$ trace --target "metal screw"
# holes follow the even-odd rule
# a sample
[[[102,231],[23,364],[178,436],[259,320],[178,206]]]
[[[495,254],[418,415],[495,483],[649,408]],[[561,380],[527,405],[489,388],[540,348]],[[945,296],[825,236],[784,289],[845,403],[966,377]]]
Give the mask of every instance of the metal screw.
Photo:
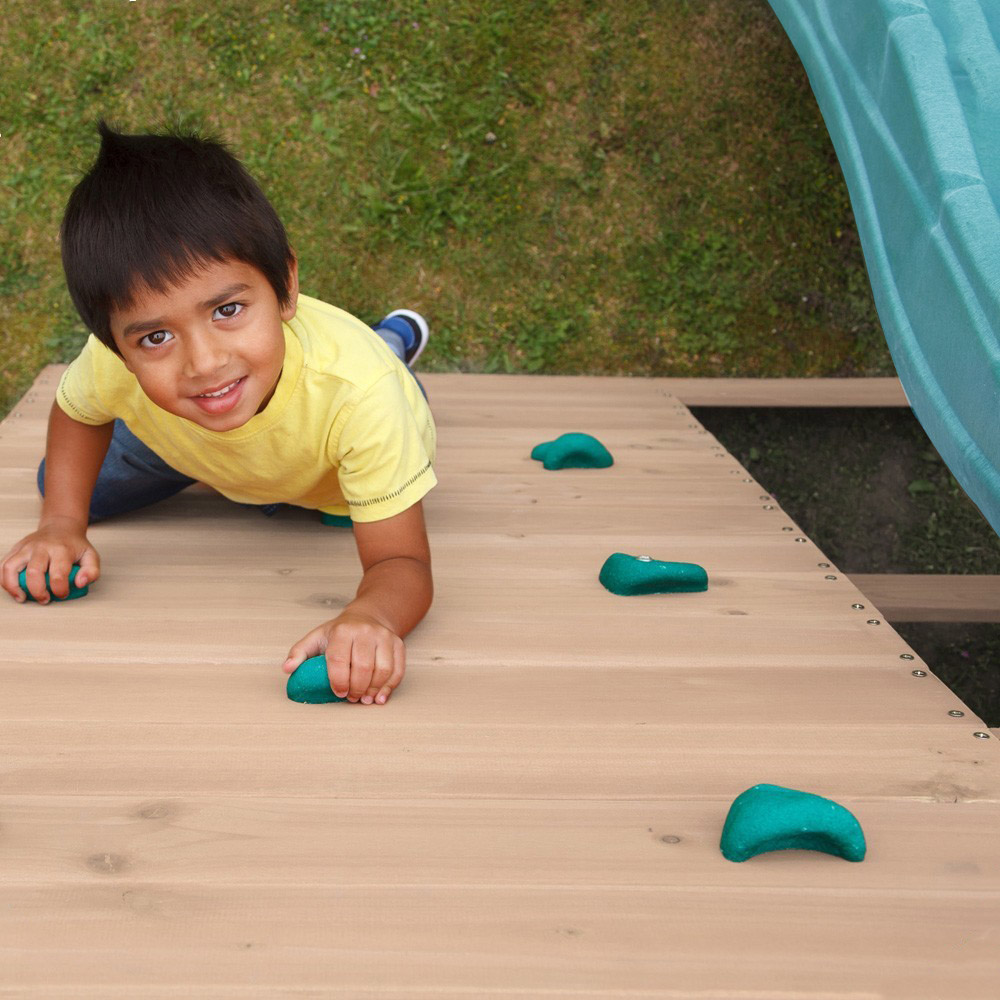
[[[853,609],[863,609],[866,607],[862,604],[858,603],[851,604]]]
[[[794,540],[798,543],[803,543],[807,542],[807,539],[803,537],[798,537]]]
[[[653,561],[649,555],[641,555],[637,557],[639,561],[648,562]]]
[[[744,478],[742,481],[746,483],[751,483],[753,482],[752,478]]]
[[[905,654],[900,654],[900,658],[904,660],[913,660],[914,656],[912,654],[904,653]]]
[[[762,506],[764,510],[773,510],[774,506],[770,504],[766,504]]]
[[[817,564],[818,568],[830,568],[830,564],[825,562],[820,562],[822,563]]]
[[[965,713],[959,710],[950,710],[948,713],[949,716],[956,718],[964,717]]]
[[[795,529],[792,527],[784,526],[786,527],[782,527],[782,531],[785,532],[791,532]]]
[[[926,671],[921,670],[917,669],[911,672],[913,676],[918,677],[926,677],[927,675]]]
[[[983,732],[975,732],[973,737],[980,739],[990,739],[990,734]]]
[[[830,580],[835,580],[838,578],[834,575],[827,575],[826,574],[825,579]]]
[[[769,495],[763,495],[758,499],[765,500],[769,500],[773,498]]]
[[[874,625],[878,625],[880,624],[880,620],[876,619],[868,619],[866,624]]]

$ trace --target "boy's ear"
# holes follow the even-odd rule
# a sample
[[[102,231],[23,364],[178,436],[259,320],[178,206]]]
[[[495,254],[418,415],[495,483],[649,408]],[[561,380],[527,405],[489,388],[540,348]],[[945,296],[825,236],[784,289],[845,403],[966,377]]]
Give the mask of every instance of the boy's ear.
[[[293,255],[289,269],[288,286],[288,300],[287,304],[281,308],[280,313],[282,320],[286,322],[290,320],[294,317],[296,311],[299,288],[297,262],[297,258]]]

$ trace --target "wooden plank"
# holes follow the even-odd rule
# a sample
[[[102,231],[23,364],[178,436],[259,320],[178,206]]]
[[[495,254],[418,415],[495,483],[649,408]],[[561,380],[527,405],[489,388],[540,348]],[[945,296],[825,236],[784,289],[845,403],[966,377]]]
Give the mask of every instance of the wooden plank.
[[[934,893],[935,919],[929,923],[926,904],[903,890],[863,891],[850,888],[853,867],[831,858],[845,883],[839,890],[740,887],[746,866],[727,866],[733,884],[717,890],[676,887],[570,885],[502,886],[488,878],[475,885],[370,885],[361,880],[335,885],[271,886],[258,884],[253,868],[245,868],[235,886],[196,882],[151,885],[133,877],[98,877],[86,888],[57,881],[7,890],[0,920],[6,981],[43,984],[42,996],[161,996],[186,991],[188,996],[407,997],[554,996],[686,998],[723,997],[745,1000],[878,1000],[940,1000],[944,997],[992,997],[996,986],[996,928],[1000,923],[1000,904],[990,892]],[[59,937],[39,935],[37,928],[55,908],[63,915]],[[377,867],[379,858],[365,854],[357,866]],[[333,924],[321,917],[332,912],[344,917]]]
[[[752,724],[729,724],[721,706],[717,725],[687,724],[661,707],[637,708],[633,721],[616,725],[564,722],[533,726],[517,721],[463,724],[459,705],[477,695],[472,678],[452,695],[455,701],[439,714],[428,697],[412,693],[394,695],[393,711],[384,706],[285,706],[281,686],[273,681],[258,685],[260,701],[268,701],[274,721],[230,725],[222,708],[216,725],[123,721],[90,723],[39,721],[5,723],[2,749],[6,769],[18,778],[8,786],[11,793],[61,797],[86,788],[90,794],[124,794],[136,797],[219,796],[241,787],[252,796],[325,796],[330,798],[521,799],[679,799],[732,797],[758,781],[818,791],[833,798],[883,798],[996,803],[1000,798],[1000,773],[994,741],[973,738],[983,726],[970,710],[965,718],[904,725],[777,723],[767,716]],[[564,719],[577,697],[567,682],[562,699],[548,703],[552,717]],[[1000,843],[989,848],[1000,866]],[[150,698],[158,697],[156,686],[149,684]]]
[[[852,574],[852,581],[890,621],[908,622],[917,621],[955,622],[1000,622],[1000,576],[976,575],[866,574]]]
[[[898,377],[838,378],[731,378],[727,377],[645,378],[515,375],[462,375],[462,389],[451,389],[454,376],[437,373],[420,373],[421,380],[436,402],[472,401],[481,390],[488,391],[493,398],[523,399],[524,393],[536,390],[543,397],[550,394],[549,386],[565,397],[568,387],[585,403],[586,395],[615,393],[617,398],[628,397],[636,385],[653,384],[687,406],[776,407],[910,407]],[[41,397],[54,388],[65,366],[53,365],[44,370],[32,391]]]
[[[140,880],[149,888],[238,885],[249,880],[260,886],[282,886],[294,881],[302,869],[311,869],[313,886],[478,885],[477,866],[489,864],[489,883],[495,886],[573,886],[748,889],[892,891],[916,871],[928,891],[947,894],[1000,891],[1000,870],[987,846],[996,829],[1000,808],[990,803],[850,798],[844,801],[869,833],[870,864],[851,865],[814,852],[775,853],[738,868],[722,860],[718,844],[731,798],[669,799],[452,799],[255,796],[253,801],[233,792],[216,797],[140,798],[122,795],[13,796],[0,798],[9,831],[4,843],[4,860],[11,870],[4,890],[62,882],[66,887],[88,888],[115,879]],[[255,841],[257,870],[249,873],[241,842]],[[379,859],[358,871],[357,858]]]

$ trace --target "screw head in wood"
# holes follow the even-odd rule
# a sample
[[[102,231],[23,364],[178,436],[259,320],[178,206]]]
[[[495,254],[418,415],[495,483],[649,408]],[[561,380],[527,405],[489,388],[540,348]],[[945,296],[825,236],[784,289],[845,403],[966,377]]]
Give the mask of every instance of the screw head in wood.
[[[838,578],[834,575],[826,575],[824,578],[827,580],[835,580]]]
[[[989,733],[982,732],[978,732],[978,731],[973,734],[975,738],[982,739],[987,739],[991,738]]]
[[[774,506],[770,504],[764,504],[763,507],[764,510],[773,510]]]
[[[853,609],[864,609],[865,605],[859,603],[855,603],[851,605]]]
[[[795,529],[792,527],[785,526],[781,528],[783,532],[791,532]]]
[[[804,537],[796,537],[795,540],[798,543],[806,543],[808,540]]]
[[[822,562],[817,564],[818,568],[830,568],[830,564],[825,562]]]
[[[904,660],[913,660],[914,656],[912,654],[904,653],[905,654],[900,654],[900,658]]]
[[[880,620],[876,619],[868,619],[866,624],[874,625],[878,625],[880,624]]]
[[[959,710],[950,710],[948,713],[949,716],[956,718],[964,717],[965,713]]]
[[[913,676],[918,677],[926,677],[928,672],[918,669],[916,669],[911,672]]]

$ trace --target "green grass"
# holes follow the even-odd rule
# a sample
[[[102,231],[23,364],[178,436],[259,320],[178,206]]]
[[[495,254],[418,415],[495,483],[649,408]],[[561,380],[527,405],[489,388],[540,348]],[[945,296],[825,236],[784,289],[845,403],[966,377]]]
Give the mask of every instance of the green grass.
[[[56,232],[67,195],[96,152],[94,122],[100,115],[133,132],[175,122],[207,129],[227,139],[272,197],[300,256],[304,289],[370,320],[400,304],[426,312],[435,332],[422,362],[428,369],[584,373],[805,375],[890,373],[892,368],[876,319],[843,180],[799,61],[764,0],[597,2],[593,0],[512,0],[491,6],[468,0],[329,0],[146,3],[8,0],[0,17],[4,41],[0,88],[5,97],[0,126],[0,323],[0,412],[5,412],[45,362],[69,359],[85,335],[62,284]]]

